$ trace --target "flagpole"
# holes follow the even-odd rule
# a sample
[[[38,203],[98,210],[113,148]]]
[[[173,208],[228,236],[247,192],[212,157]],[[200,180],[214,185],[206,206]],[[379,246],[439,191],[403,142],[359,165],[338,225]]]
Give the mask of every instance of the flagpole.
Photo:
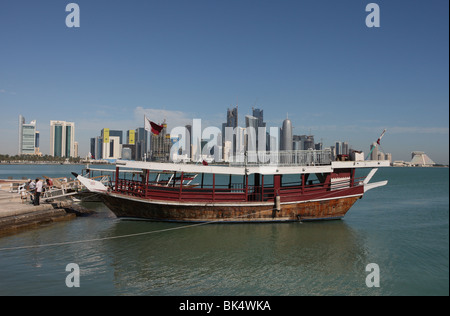
[[[143,156],[145,163],[147,160],[147,153],[148,151],[147,144],[150,148],[149,132],[146,127],[148,126],[148,120],[145,114],[144,115],[144,129],[145,133],[144,138],[144,145],[145,151]]]
[[[147,131],[148,143],[147,141],[148,145],[148,148],[146,152],[146,162],[147,160],[147,154],[149,151],[152,152],[152,144],[151,129],[148,131]],[[149,123],[149,122],[148,118],[146,118],[147,122],[148,125]]]
[[[373,151],[377,146],[377,144],[380,145],[381,138],[383,137],[386,131],[386,130],[385,128],[380,136],[377,140],[377,141],[370,151],[365,160],[369,160],[368,159],[372,153]]]

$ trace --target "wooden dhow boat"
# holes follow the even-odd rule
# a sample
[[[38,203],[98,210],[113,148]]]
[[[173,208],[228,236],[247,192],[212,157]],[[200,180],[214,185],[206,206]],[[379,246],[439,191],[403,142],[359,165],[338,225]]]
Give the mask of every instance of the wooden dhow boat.
[[[379,167],[389,167],[389,161],[322,161],[309,160],[306,164],[291,160],[278,164],[213,165],[201,164],[184,164],[132,161],[118,160],[113,174],[111,186],[107,186],[86,176],[74,174],[81,183],[90,191],[98,194],[105,205],[119,218],[137,218],[155,221],[193,222],[260,222],[258,223],[341,219],[357,200],[362,198],[365,192],[371,189],[386,185],[387,181],[369,183]],[[372,169],[365,177],[356,177],[356,171],[365,168]],[[308,151],[311,157],[320,157],[313,151]]]

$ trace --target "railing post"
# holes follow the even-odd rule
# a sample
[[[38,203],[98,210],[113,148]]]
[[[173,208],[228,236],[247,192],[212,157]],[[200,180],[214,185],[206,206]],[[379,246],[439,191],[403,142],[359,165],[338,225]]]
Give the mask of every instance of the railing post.
[[[147,168],[146,171],[144,186],[144,197],[147,197],[148,184],[149,176],[149,171]]]
[[[179,200],[181,200],[182,192],[183,180],[184,176],[184,172],[181,172],[180,182],[179,195]]]
[[[259,201],[263,201],[264,199],[264,174],[262,175],[261,192],[261,200]]]
[[[213,172],[213,196],[212,197],[214,203],[215,200],[215,175]]]
[[[248,177],[249,176],[245,175],[245,198],[247,202],[248,200]]]
[[[302,196],[304,194],[304,190],[305,176],[304,174],[301,174],[301,192]]]
[[[115,190],[113,191],[117,191],[118,187],[119,175],[119,168],[120,167],[116,166],[115,182]]]

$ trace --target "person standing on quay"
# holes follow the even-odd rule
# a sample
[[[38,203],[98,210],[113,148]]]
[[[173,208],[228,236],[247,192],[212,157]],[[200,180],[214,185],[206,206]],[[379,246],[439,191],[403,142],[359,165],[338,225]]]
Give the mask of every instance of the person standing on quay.
[[[35,195],[34,204],[35,206],[40,205],[40,196],[42,192],[43,185],[42,181],[39,180],[41,179],[36,179],[36,191]]]
[[[34,204],[34,200],[35,192],[36,185],[34,180],[29,180],[29,185],[28,187],[30,194],[32,204]]]

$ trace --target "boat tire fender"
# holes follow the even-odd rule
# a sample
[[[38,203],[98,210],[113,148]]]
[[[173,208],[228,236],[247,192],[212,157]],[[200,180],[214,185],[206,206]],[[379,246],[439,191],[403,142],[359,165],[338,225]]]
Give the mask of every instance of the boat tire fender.
[[[281,200],[279,195],[277,195],[275,199],[275,209],[277,212],[281,211]]]

